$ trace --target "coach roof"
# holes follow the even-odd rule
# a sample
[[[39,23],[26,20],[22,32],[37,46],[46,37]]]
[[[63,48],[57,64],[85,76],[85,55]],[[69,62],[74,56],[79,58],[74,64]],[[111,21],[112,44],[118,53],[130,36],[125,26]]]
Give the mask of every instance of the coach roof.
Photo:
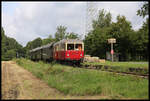
[[[78,39],[64,39],[54,44],[55,45],[63,43],[76,43],[80,44],[84,42],[83,41]]]
[[[53,41],[52,43],[42,46],[42,49],[51,47],[54,43]]]
[[[28,52],[34,52],[38,50],[50,47],[55,43],[53,42],[51,43],[50,43],[46,45],[39,47],[33,49]]]

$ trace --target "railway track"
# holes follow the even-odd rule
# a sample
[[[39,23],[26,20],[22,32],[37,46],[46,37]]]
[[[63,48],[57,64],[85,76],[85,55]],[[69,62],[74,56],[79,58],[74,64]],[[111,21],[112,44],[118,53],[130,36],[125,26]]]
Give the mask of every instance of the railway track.
[[[109,70],[108,67],[106,69],[102,69],[97,66],[92,66],[88,65],[90,66],[84,66],[82,65],[78,67],[82,68],[91,69],[92,69],[104,71],[110,72],[122,75],[130,75],[139,77],[148,79],[149,78],[149,74],[139,74],[132,72],[123,72],[119,71]]]
[[[66,64],[62,63],[60,64],[72,66],[75,68],[79,68],[90,69],[98,70],[105,71],[118,74],[123,75],[129,75],[143,78],[148,79],[149,77],[149,73],[147,74],[139,74],[132,72],[127,72],[115,71],[107,69],[110,68],[106,66],[105,69],[102,69],[98,66],[94,66],[88,65],[84,66],[86,65],[80,65],[70,64]]]
[[[102,70],[100,71],[105,71],[114,73],[122,75],[130,75],[139,77],[148,79],[149,78],[149,74],[139,74],[128,72],[122,72],[109,70]],[[85,68],[88,69],[93,69],[95,68]],[[98,70],[98,69],[94,69],[96,70]]]

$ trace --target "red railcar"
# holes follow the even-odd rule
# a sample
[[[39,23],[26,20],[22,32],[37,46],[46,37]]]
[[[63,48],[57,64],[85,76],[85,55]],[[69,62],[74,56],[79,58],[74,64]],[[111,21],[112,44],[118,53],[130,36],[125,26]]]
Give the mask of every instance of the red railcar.
[[[53,49],[53,59],[60,61],[70,61],[79,62],[83,62],[84,54],[84,45],[82,41],[81,40],[73,39],[66,39],[62,40],[54,44]]]

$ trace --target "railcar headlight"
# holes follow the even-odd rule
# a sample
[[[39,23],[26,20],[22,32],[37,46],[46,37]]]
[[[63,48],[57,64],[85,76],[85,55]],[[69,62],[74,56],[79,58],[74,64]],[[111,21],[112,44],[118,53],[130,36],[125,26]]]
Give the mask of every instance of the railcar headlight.
[[[69,56],[69,54],[66,55]]]

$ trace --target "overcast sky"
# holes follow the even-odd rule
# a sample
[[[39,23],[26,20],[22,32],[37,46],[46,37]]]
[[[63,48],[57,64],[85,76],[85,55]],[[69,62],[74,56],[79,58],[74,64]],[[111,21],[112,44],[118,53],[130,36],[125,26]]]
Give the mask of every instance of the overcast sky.
[[[27,42],[31,41],[38,37],[43,38],[41,39],[46,38],[50,35],[54,36],[57,26],[62,25],[67,27],[67,32],[74,32],[80,35],[84,35],[85,31],[86,11],[86,2],[2,2],[2,26],[4,29],[7,36],[15,38],[18,42],[24,46],[28,43]],[[127,20],[131,22],[133,29],[137,30],[138,29],[142,26],[142,22],[146,20],[136,15],[136,11],[142,7],[143,2],[96,2],[98,10],[99,9],[104,9],[112,14],[112,21],[116,22],[116,16],[120,14],[126,16]]]

